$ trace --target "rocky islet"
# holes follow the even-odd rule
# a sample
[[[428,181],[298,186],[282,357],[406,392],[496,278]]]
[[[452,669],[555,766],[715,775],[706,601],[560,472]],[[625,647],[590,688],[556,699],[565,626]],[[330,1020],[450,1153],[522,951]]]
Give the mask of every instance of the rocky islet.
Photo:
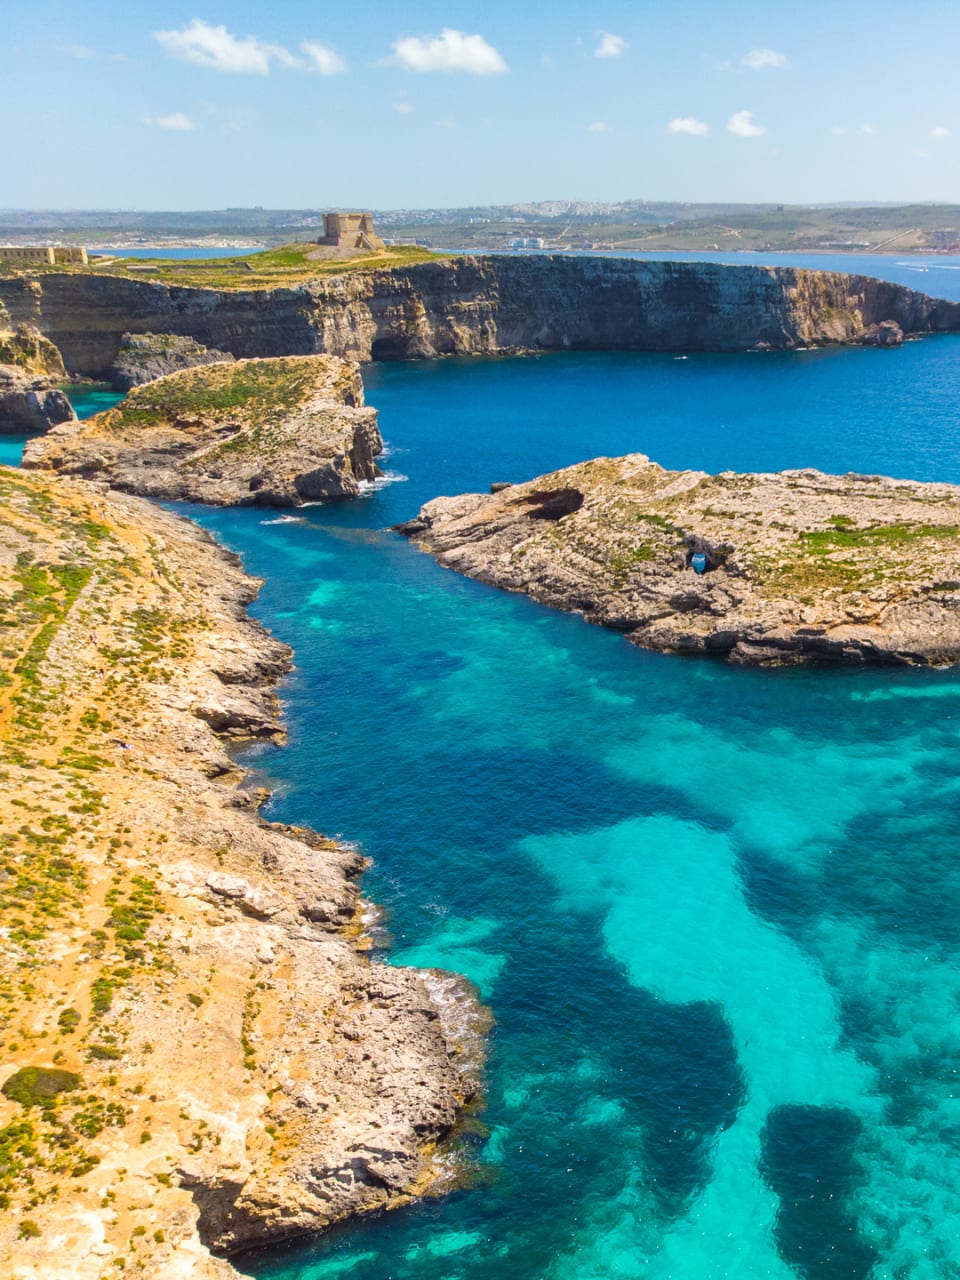
[[[633,643],[665,652],[712,655],[755,666],[829,661],[945,665],[960,661],[960,489],[953,485],[916,483],[864,475],[831,476],[809,470],[764,474],[670,472],[640,454],[616,459],[598,458],[519,485],[493,484],[494,493],[435,499],[399,529],[448,567],[504,589],[517,591],[625,633]]]

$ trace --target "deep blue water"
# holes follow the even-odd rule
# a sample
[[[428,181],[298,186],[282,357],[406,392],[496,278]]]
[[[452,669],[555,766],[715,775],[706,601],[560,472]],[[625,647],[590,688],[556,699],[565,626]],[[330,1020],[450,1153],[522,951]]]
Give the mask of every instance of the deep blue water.
[[[277,782],[268,814],[358,841],[374,861],[364,891],[388,910],[393,961],[458,968],[476,981],[496,1017],[487,1074],[489,1138],[472,1152],[487,1172],[481,1185],[241,1263],[260,1280],[602,1280],[614,1277],[684,1280],[939,1280],[960,1276],[960,776],[960,680],[952,672],[751,671],[641,652],[616,635],[453,575],[385,529],[431,497],[526,478],[591,455],[643,451],[668,466],[747,469],[811,466],[960,481],[960,338],[944,337],[890,351],[848,350],[758,356],[567,355],[367,367],[363,376],[392,450],[386,464],[397,478],[351,505],[310,508],[297,514],[187,508],[267,579],[255,612],[296,649],[296,669],[283,688],[290,742],[249,752],[249,761]]]

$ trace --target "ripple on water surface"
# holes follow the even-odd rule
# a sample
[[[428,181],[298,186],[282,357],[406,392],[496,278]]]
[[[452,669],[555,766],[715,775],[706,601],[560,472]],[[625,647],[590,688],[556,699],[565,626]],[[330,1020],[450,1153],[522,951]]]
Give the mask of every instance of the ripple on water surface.
[[[281,525],[256,511],[198,513],[268,579],[257,610],[297,651],[297,667],[285,688],[290,744],[252,752],[255,762],[286,783],[271,812],[358,840],[376,862],[365,890],[388,910],[394,961],[457,967],[475,979],[497,1016],[488,1071],[488,1137],[472,1151],[483,1168],[483,1186],[243,1261],[256,1277],[447,1280],[829,1278],[927,1280],[960,1275],[960,964],[957,741],[960,683],[952,673],[749,671],[640,653],[616,636],[453,576],[383,529],[433,495],[536,474],[575,457],[640,449],[677,466],[807,465],[960,478],[960,444],[944,405],[960,388],[960,343],[944,340],[892,353],[811,353],[766,363],[759,388],[752,356],[679,361],[623,356],[371,370],[368,390],[408,477],[345,508],[314,508]],[[883,381],[888,416],[879,418],[875,381]],[[622,408],[615,421],[603,409],[610,395]]]

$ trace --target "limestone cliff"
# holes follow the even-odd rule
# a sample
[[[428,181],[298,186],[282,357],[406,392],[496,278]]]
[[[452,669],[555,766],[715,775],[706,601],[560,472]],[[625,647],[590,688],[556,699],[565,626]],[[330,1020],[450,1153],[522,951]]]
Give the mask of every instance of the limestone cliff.
[[[58,349],[32,325],[21,323],[14,329],[4,327],[0,314],[0,365],[16,367],[22,374],[32,377],[46,377],[63,380],[67,375]]]
[[[64,391],[55,385],[53,379],[46,375],[33,375],[16,366],[0,364],[0,433],[35,433],[44,432],[59,424],[76,420],[76,415]]]
[[[0,609],[5,629],[0,701],[0,804],[4,849],[0,918],[0,1275],[18,1280],[99,1280],[132,1271],[151,1280],[204,1280],[236,1274],[211,1255],[319,1229],[349,1214],[401,1205],[449,1176],[435,1149],[475,1090],[480,1015],[468,990],[452,975],[372,963],[365,955],[356,852],[307,831],[266,823],[220,738],[277,734],[276,704],[269,687],[288,666],[289,652],[245,614],[256,587],[233,558],[196,527],[138,498],[98,491],[87,483],[0,469]]]
[[[232,362],[234,358],[231,354],[210,349],[190,338],[164,334],[128,334],[122,335],[119,353],[111,370],[111,382],[116,390],[124,392],[168,374],[189,368],[215,363]]]
[[[495,485],[496,493],[436,499],[400,530],[452,569],[622,631],[636,644],[667,652],[713,654],[736,662],[767,665],[825,661],[947,665],[960,661],[960,487],[849,474],[838,477],[807,470],[750,475],[666,471],[640,454],[617,459],[597,459],[515,486]]]
[[[28,324],[20,324],[15,328],[9,327],[9,318],[0,306],[0,433],[27,433],[42,432],[57,424],[74,418],[75,414],[66,396],[58,385],[66,380],[66,372],[57,348],[34,327]]]
[[[60,349],[70,372],[107,377],[126,332],[177,334],[240,357],[325,353],[361,360],[566,348],[706,350],[782,349],[818,343],[878,341],[897,333],[960,331],[960,306],[866,277],[794,269],[557,256],[531,257],[462,257],[395,269],[347,272],[294,287],[214,290],[94,274],[56,274],[0,278],[0,319],[36,325]]]
[[[309,356],[210,364],[167,375],[134,389],[118,407],[84,421],[68,423],[27,445],[22,464],[25,469],[43,469],[106,480],[112,487],[148,496],[219,504],[297,506],[305,502],[356,497],[362,482],[380,475],[374,459],[383,450],[374,409],[363,408],[363,389],[357,365],[332,357]]]

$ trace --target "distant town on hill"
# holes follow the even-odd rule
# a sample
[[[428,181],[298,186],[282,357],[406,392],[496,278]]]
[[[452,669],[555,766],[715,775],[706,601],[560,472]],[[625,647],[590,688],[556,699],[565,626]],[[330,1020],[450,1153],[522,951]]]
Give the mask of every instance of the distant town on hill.
[[[833,252],[960,253],[960,206],[934,203],[802,206],[771,204],[699,204],[635,200],[618,203],[558,200],[495,206],[373,210],[377,228],[389,242],[476,252],[521,248],[568,250],[684,250]],[[314,239],[322,233],[324,209],[335,207],[329,204],[313,209],[232,208],[191,212],[124,210],[0,210],[0,244],[82,244],[88,247],[134,248],[140,246],[224,247],[265,246]]]

